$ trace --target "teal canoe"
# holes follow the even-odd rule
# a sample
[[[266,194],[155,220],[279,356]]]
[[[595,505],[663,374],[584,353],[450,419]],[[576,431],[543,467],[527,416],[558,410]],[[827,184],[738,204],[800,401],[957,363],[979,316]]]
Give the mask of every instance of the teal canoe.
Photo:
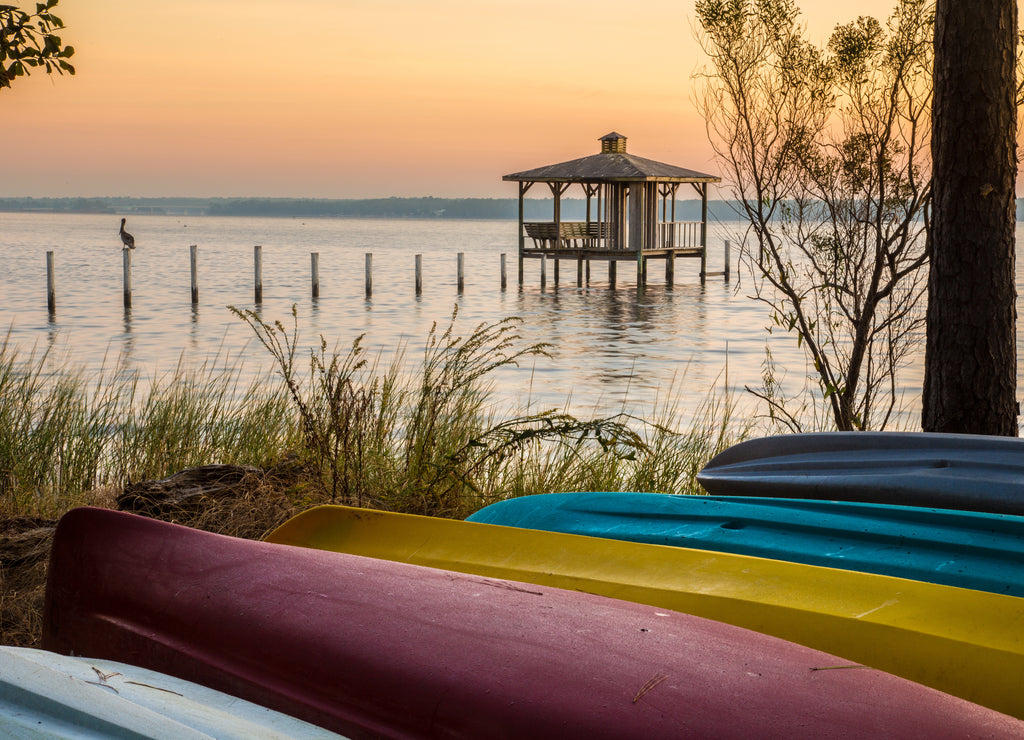
[[[652,493],[595,492],[542,494],[505,500],[486,507],[467,518],[476,522],[754,556],[904,578],[1014,596],[1024,596],[1024,517],[908,506],[797,499],[706,496],[682,496]]]

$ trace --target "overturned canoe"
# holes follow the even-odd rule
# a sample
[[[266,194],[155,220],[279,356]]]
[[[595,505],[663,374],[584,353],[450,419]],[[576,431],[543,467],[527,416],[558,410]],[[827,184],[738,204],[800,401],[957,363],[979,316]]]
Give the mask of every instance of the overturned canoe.
[[[41,650],[0,646],[0,738],[77,738],[184,740],[337,740],[342,736],[295,718],[182,679],[119,662],[67,656]]]
[[[301,513],[273,532],[267,540],[595,593],[681,611],[774,635],[908,678],[1018,717],[1024,717],[1024,599],[897,578],[719,552],[663,546],[326,505]]]
[[[118,512],[80,508],[62,518],[55,536],[44,618],[44,648],[115,660],[175,675],[300,717],[354,737],[795,737],[933,737],[942,731],[960,736],[1024,736],[1024,723],[917,684],[788,642],[669,610],[586,594],[342,554],[227,538]]]
[[[645,493],[595,492],[543,494],[513,498],[490,505],[468,517],[468,521],[649,543],[720,551],[900,577],[1024,597],[1024,517],[996,514],[874,504],[796,499],[672,495]]]
[[[1024,515],[1024,439],[992,436],[926,433],[868,432],[838,432],[784,435],[748,440],[725,450],[710,461],[696,477],[711,495],[752,496],[841,500]]]

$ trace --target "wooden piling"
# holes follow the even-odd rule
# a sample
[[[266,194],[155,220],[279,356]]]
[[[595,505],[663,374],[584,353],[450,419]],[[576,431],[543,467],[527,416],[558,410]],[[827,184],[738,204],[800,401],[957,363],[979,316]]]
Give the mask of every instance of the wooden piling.
[[[262,246],[258,245],[254,247],[254,300],[256,304],[261,304],[263,299],[262,264]]]
[[[191,303],[196,305],[199,301],[198,284],[198,272],[197,245],[190,245],[189,249],[190,255],[190,285]]]
[[[731,264],[730,255],[730,244],[729,240],[725,240],[724,245],[724,281],[729,283],[730,277]]]
[[[131,250],[126,248],[122,249],[123,259],[123,303],[125,308],[131,308],[132,304],[131,264]]]
[[[311,264],[311,297],[315,300],[319,298],[320,294],[319,252],[310,252]]]
[[[47,304],[49,313],[54,314],[56,309],[55,286],[54,251],[46,251],[46,258],[47,280]]]
[[[462,293],[464,290],[464,253],[460,252],[457,255],[457,292]]]
[[[616,280],[616,260],[608,260],[608,276],[609,286],[614,289]]]
[[[541,287],[542,289],[546,286],[547,264],[547,255],[541,255],[540,262],[540,279]]]
[[[366,297],[370,297],[372,294],[372,253],[365,253],[365,266],[364,270],[365,274],[365,293]]]
[[[577,260],[577,286],[582,288],[584,276],[584,260],[581,255]]]
[[[708,209],[707,184],[705,183],[701,188],[701,194],[702,198],[701,207],[701,216],[700,237],[701,255],[700,280],[702,285],[705,283],[707,270],[707,225]]]
[[[559,269],[560,261],[557,257],[553,257],[553,282],[556,287],[559,283],[559,276],[560,278]]]
[[[422,254],[415,254],[415,294],[418,296],[422,294]]]
[[[500,286],[502,291],[507,290],[507,280],[506,257],[506,253],[501,253],[500,258]]]
[[[674,278],[675,256],[675,252],[670,252],[666,255],[665,276],[666,285],[670,287],[674,285]]]

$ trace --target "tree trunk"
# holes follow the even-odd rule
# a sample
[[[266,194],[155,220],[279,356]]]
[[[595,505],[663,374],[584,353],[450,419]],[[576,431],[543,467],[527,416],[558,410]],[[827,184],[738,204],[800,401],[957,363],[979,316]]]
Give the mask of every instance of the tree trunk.
[[[924,431],[1017,435],[1014,259],[1016,151],[1015,48],[1017,21],[1016,0],[938,0],[936,7],[932,150],[934,215],[928,300],[926,358],[922,423]]]

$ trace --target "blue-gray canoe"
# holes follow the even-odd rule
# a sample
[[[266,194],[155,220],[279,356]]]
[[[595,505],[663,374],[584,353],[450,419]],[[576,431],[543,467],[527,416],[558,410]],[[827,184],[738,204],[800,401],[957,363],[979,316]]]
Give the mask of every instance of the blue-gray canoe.
[[[746,441],[727,449],[711,460],[697,476],[702,486],[713,495],[843,500],[1024,515],[1024,439],[978,435],[884,432],[835,432],[774,436]]]
[[[877,574],[1016,596],[1024,596],[1024,517],[904,506],[794,499],[685,496],[650,493],[546,493],[505,500],[481,509],[467,519],[476,522],[754,556]]]

